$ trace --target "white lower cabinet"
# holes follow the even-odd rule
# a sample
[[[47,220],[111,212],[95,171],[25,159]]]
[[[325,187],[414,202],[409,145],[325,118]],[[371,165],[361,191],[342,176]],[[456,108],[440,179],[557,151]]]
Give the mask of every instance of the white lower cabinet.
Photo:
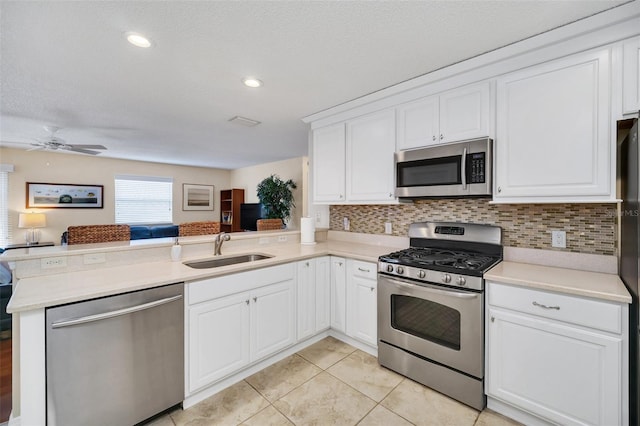
[[[237,371],[248,364],[268,356],[294,343],[295,339],[295,294],[294,271],[292,265],[283,265],[274,267],[190,283],[188,305],[188,352],[189,392],[193,392]],[[240,292],[228,295],[234,288]]]
[[[347,308],[347,335],[368,344],[372,346],[377,346],[377,268],[376,264],[357,260],[347,259]]]
[[[331,256],[331,266],[330,289],[331,298],[330,305],[330,324],[331,328],[346,334],[346,305],[347,301],[346,282],[346,258]]]
[[[300,340],[314,335],[318,332],[330,328],[330,260],[329,256],[325,256],[297,262],[297,304],[298,308],[297,323],[297,339]]]
[[[492,283],[487,286],[488,297],[487,324],[487,358],[486,392],[491,402],[492,398],[549,422],[566,425],[618,425],[627,423],[626,390],[624,375],[628,374],[624,343],[626,312],[620,304]],[[518,418],[511,412],[506,414],[526,423],[526,417]]]

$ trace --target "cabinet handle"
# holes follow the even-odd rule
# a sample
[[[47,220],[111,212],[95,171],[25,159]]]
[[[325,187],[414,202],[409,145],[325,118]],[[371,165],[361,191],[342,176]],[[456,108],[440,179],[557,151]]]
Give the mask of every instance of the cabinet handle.
[[[309,262],[306,262],[305,265],[307,267],[309,267]]]
[[[433,135],[432,140],[435,141],[436,141],[436,137],[437,136]]]
[[[391,193],[389,193],[389,198],[392,198],[393,196],[393,194]]]
[[[341,262],[338,263],[339,266],[343,266],[343,263]]]
[[[374,287],[370,287],[370,289],[372,292],[376,289]]]
[[[492,315],[491,320],[492,323],[495,322],[495,316],[494,318]]]
[[[369,269],[365,269],[358,267],[358,269],[359,271],[369,273],[370,271]]]
[[[440,134],[440,140],[444,139],[443,138],[443,134]]]
[[[253,301],[256,302],[257,302],[257,297],[253,297]]]
[[[342,193],[341,195],[340,193],[339,198],[342,199],[343,197]]]
[[[499,185],[498,189],[498,193],[502,192],[501,191],[501,187]]]
[[[250,304],[250,300],[248,299],[244,302],[248,305]]]
[[[546,309],[560,310],[560,306],[549,306],[542,304],[540,304],[533,300],[532,305]]]

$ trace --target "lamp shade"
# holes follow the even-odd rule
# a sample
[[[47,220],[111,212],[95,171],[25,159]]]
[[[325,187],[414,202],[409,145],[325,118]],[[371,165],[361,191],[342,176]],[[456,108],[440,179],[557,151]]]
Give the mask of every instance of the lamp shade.
[[[19,215],[19,219],[18,228],[41,228],[46,226],[46,217],[44,213],[21,213]]]

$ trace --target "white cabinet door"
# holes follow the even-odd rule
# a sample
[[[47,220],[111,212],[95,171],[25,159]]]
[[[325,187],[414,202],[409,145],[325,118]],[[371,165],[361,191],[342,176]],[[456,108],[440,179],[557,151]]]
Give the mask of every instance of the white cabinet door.
[[[496,188],[493,200],[506,202],[593,201],[611,201],[616,192],[612,190],[611,170],[615,163],[610,142],[610,49],[584,53],[505,75],[497,80],[497,131],[495,168],[496,172]]]
[[[346,159],[347,163],[346,172],[347,179],[346,184],[347,200],[352,201],[393,201],[395,184],[394,173],[395,131],[395,117],[394,110],[387,110],[348,121],[346,131]]]
[[[189,309],[189,391],[192,392],[243,367],[250,362],[249,337],[250,294],[246,292],[214,300],[197,305]]]
[[[487,394],[556,423],[566,425],[613,425],[622,424],[622,382],[620,362],[623,347],[621,339],[556,322],[498,309],[490,308],[488,318],[488,351]]]
[[[345,198],[345,127],[343,123],[340,124],[313,130],[312,155],[313,181],[313,198],[315,203],[340,202],[344,202]]]
[[[461,87],[397,107],[397,150],[410,149],[445,143],[489,136],[490,108],[490,82]]]
[[[440,143],[439,136],[439,101],[437,96],[433,96],[403,105],[397,109],[397,150],[403,150],[427,146]]]
[[[297,339],[301,340],[314,334],[315,333],[316,311],[316,291],[315,268],[315,259],[308,260],[297,262],[297,305],[298,309],[297,316]]]
[[[329,255],[314,259],[315,263],[315,327],[314,332],[318,332],[330,328],[331,296],[330,290],[331,284],[331,263]]]
[[[295,298],[294,281],[290,280],[257,289],[251,292],[251,361],[258,360],[294,343],[295,339]]]
[[[376,264],[348,259],[347,278],[348,278],[347,287],[347,335],[360,340],[372,346],[377,346],[377,295]]]
[[[346,263],[344,258],[331,256],[331,328],[341,332],[346,333],[346,302],[347,298],[346,293]]]
[[[640,37],[626,42],[623,44],[623,113],[628,114],[636,114],[640,109]]]
[[[446,92],[440,95],[440,131],[437,139],[441,142],[449,142],[489,136],[490,87],[489,83],[482,83],[484,84],[468,86]]]

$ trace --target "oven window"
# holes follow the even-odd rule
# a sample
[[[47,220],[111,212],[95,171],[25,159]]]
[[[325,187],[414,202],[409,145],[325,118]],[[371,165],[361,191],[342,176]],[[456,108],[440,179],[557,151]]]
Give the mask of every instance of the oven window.
[[[440,185],[455,185],[461,183],[461,156],[446,157],[431,159],[403,162],[397,163],[397,187],[429,186]]]
[[[427,300],[409,296],[399,295],[391,295],[391,324],[393,328],[455,350],[460,350],[460,312],[447,306]]]

